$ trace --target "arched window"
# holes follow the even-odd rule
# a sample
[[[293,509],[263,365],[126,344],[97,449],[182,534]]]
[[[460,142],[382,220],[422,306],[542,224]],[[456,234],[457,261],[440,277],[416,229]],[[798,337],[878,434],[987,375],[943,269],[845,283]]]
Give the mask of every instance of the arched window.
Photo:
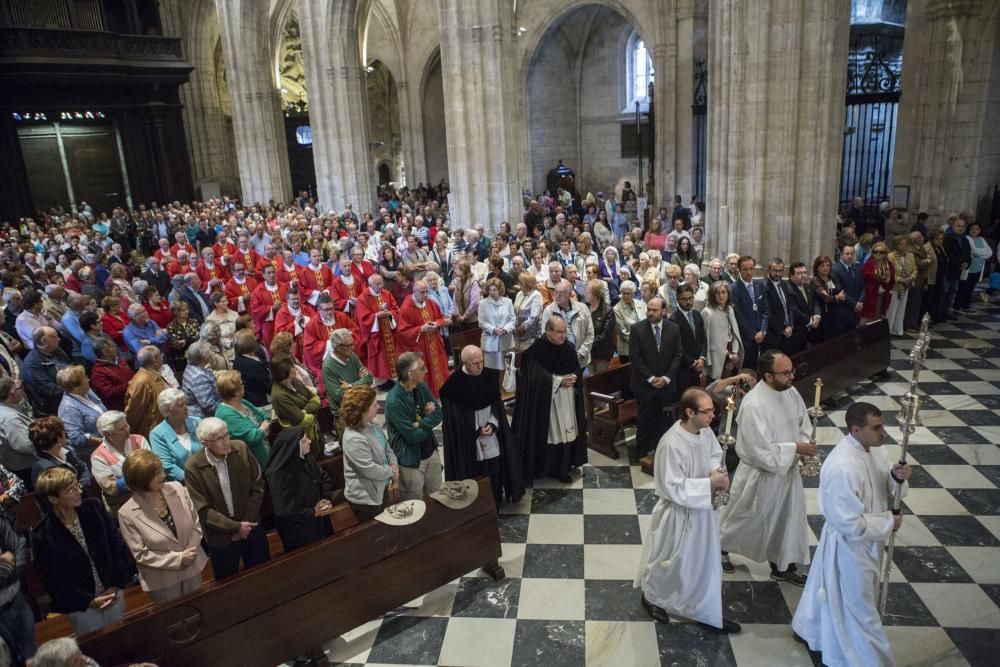
[[[625,61],[626,65],[626,97],[628,101],[628,112],[634,105],[638,101],[642,107],[648,104],[648,95],[649,85],[654,81],[654,73],[652,61],[644,42],[634,30],[626,43]]]

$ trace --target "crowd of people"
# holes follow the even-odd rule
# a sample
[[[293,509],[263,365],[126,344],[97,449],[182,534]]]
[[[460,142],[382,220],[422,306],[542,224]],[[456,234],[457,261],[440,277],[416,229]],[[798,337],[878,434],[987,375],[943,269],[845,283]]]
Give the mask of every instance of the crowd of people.
[[[56,612],[66,613],[80,635],[117,620],[125,613],[122,589],[137,579],[157,605],[198,588],[208,561],[217,580],[270,558],[260,512],[266,487],[285,552],[332,534],[331,512],[344,499],[360,521],[376,517],[388,503],[434,494],[444,479],[489,476],[497,505],[518,500],[537,477],[569,482],[587,460],[583,378],[619,363],[631,365],[627,392],[640,403],[636,440],[640,456],[656,450],[659,521],[667,521],[671,506],[705,510],[707,488],[685,487],[682,478],[701,478],[713,488],[730,485],[716,470],[718,454],[704,432],[727,391],[781,393],[792,386],[791,355],[871,321],[886,318],[894,336],[915,328],[925,311],[938,323],[967,308],[994,252],[969,214],[952,215],[941,229],[888,210],[883,228],[859,229],[868,220],[848,212],[841,216],[836,253],[796,262],[738,254],[705,257],[705,217],[702,202],[659,209],[644,226],[634,215],[634,193],[529,199],[522,220],[498,224],[495,232],[449,219],[445,186],[381,191],[378,214],[322,211],[305,197],[286,205],[244,205],[230,198],[114,210],[109,214],[56,211],[3,228],[0,252],[0,485],[2,558],[11,568],[0,618],[8,642],[27,658],[35,651],[32,616],[15,579],[29,556],[26,539],[13,530],[11,508],[32,489],[43,515],[30,536],[30,553]],[[774,414],[738,420],[743,441],[730,509],[756,502],[755,484],[767,486],[804,527],[801,484],[787,474],[797,456],[816,454],[799,432],[780,437],[801,398],[773,425]],[[738,509],[723,510],[721,548],[771,562],[775,578],[803,586],[794,564],[808,563],[808,549],[779,535],[765,545],[746,543]],[[732,632],[715,606],[704,615],[689,608],[690,594],[649,574],[638,579],[651,615],[663,621],[666,608]],[[344,450],[345,491],[334,491],[320,460],[334,439]],[[704,525],[704,553],[719,552],[719,525]],[[477,329],[477,343],[453,350],[452,336]],[[385,429],[376,424],[378,390],[385,391]],[[500,389],[517,394],[510,423]],[[762,478],[741,482],[739,470],[757,470]],[[752,534],[776,530],[772,516]],[[675,425],[667,407],[679,402],[680,419]],[[781,441],[780,457],[768,448]]]

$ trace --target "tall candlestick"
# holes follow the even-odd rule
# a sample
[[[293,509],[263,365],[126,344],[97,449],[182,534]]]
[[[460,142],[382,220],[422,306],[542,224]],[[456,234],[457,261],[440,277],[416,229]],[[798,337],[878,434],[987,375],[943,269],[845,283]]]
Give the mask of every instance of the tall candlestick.
[[[727,400],[727,417],[726,430],[725,434],[728,436],[731,435],[733,421],[735,409],[735,401],[731,395]]]
[[[815,386],[814,407],[819,408],[821,401],[821,394],[823,383],[821,379],[817,378],[815,382]]]

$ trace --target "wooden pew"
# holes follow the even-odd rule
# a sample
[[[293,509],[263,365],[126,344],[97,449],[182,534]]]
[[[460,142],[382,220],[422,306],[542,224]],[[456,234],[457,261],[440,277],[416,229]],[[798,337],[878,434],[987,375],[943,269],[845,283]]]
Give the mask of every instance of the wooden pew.
[[[450,330],[449,336],[452,350],[454,365],[454,370],[458,371],[461,367],[461,361],[460,357],[461,351],[465,346],[470,345],[480,346],[482,331],[478,326],[471,329],[460,331]]]
[[[630,364],[623,364],[583,378],[583,388],[588,434],[588,447],[613,459],[618,459],[620,455],[615,445],[619,432],[623,429],[634,424],[639,413],[636,399],[622,397],[627,390],[631,373]]]
[[[151,661],[161,666],[277,664],[291,659],[481,566],[496,580],[505,576],[497,561],[501,554],[497,516],[488,479],[480,479],[478,499],[464,510],[451,510],[429,499],[425,516],[413,526],[392,527],[372,520],[219,583],[213,583],[168,604],[128,615],[123,621],[79,639],[83,653],[106,665]]]
[[[867,378],[885,374],[890,364],[891,344],[888,322],[883,319],[865,325],[807,349],[791,357],[795,370],[795,386],[810,406],[815,389],[814,384],[817,377],[823,379],[823,395],[828,398]]]

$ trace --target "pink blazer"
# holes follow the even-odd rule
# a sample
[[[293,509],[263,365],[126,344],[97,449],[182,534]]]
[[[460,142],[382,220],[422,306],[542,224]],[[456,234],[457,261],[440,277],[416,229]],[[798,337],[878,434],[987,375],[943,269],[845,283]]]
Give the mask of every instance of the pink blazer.
[[[118,515],[122,536],[136,561],[143,590],[148,591],[165,589],[200,574],[209,558],[200,546],[202,531],[195,509],[186,489],[179,482],[166,482],[163,488],[163,493],[177,530],[177,538],[159,517],[153,507],[137,494],[122,506]],[[192,547],[197,547],[197,558],[187,567],[181,567],[182,551]]]

